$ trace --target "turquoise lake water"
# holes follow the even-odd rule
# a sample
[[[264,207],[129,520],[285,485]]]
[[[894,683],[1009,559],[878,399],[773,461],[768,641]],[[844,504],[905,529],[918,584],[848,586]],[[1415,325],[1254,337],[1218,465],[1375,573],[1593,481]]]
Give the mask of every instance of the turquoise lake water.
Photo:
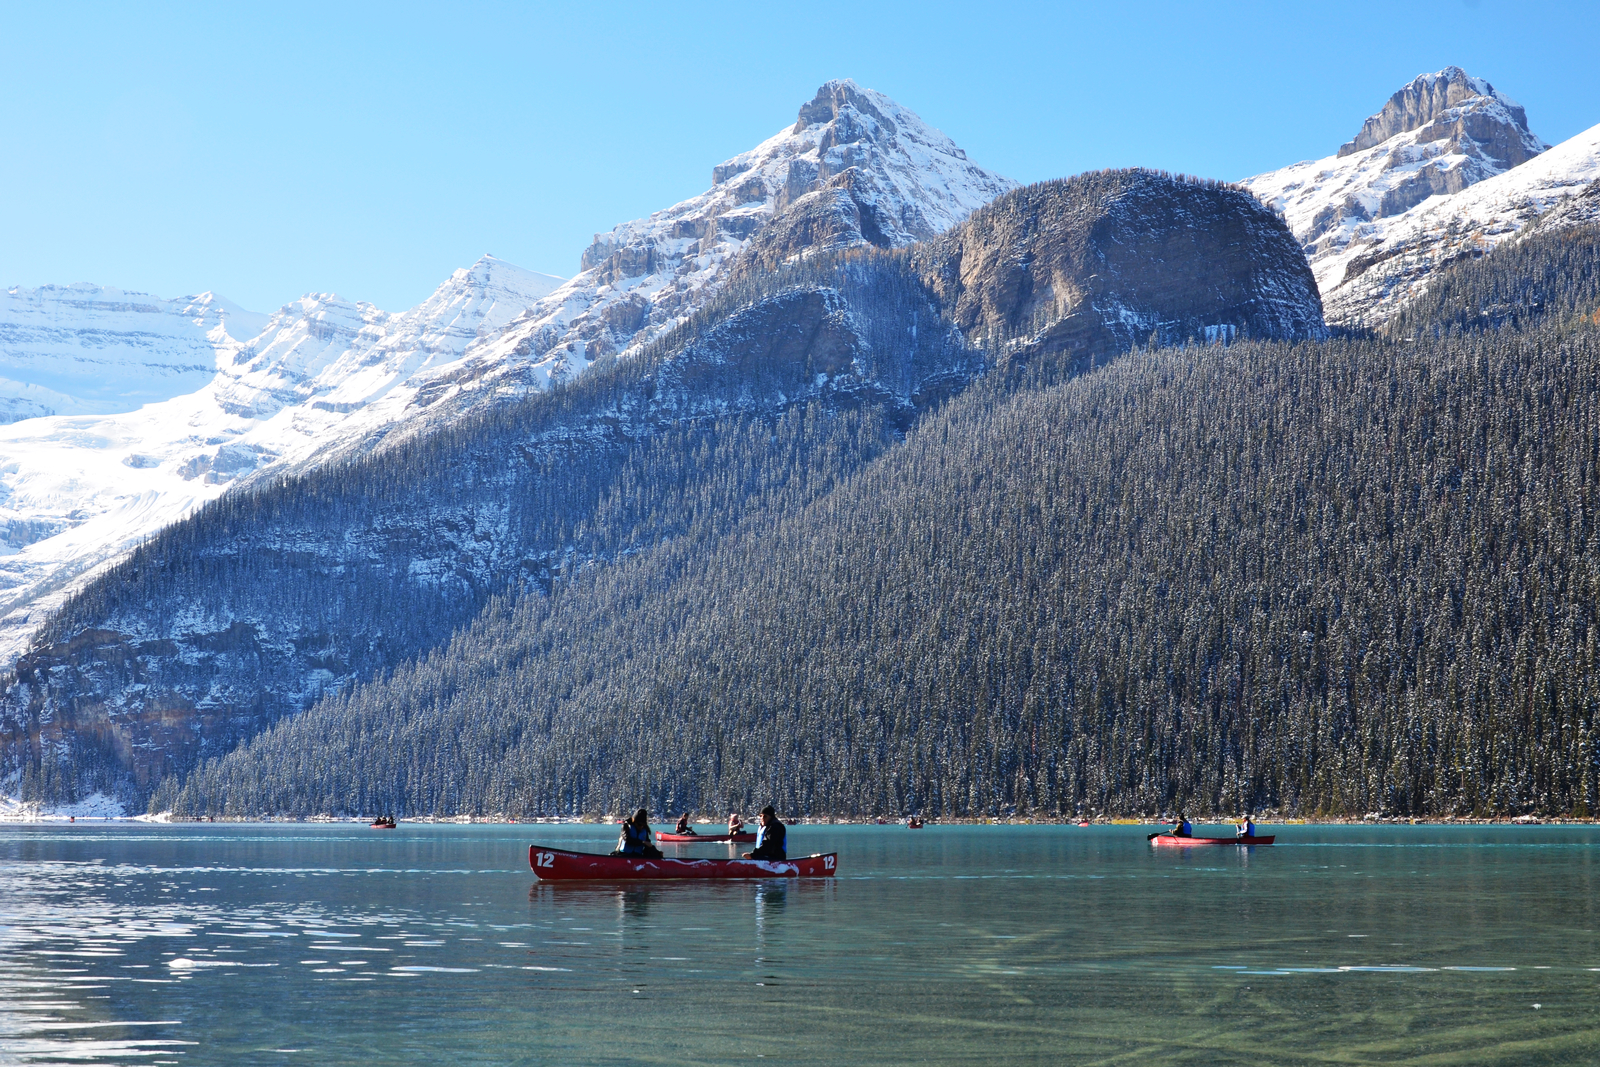
[[[839,878],[798,883],[670,883],[633,888],[538,885],[526,864],[529,843],[606,852],[615,834],[597,826],[511,826],[147,825],[0,826],[0,1062],[207,1064],[806,1064],[1600,1064],[1600,829],[1280,826],[1274,847],[1152,850],[1141,827],[791,827],[791,854],[837,850]],[[727,855],[728,847],[702,844],[668,854]]]

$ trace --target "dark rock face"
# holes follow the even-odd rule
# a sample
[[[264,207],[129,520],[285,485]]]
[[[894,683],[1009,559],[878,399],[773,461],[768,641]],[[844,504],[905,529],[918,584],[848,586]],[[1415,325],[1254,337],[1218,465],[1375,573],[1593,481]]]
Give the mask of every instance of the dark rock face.
[[[1325,336],[1320,299],[1312,271],[1283,221],[1245,190],[1139,170],[1095,173],[1026,187],[996,200],[946,235],[917,249],[912,256],[920,273],[967,337],[1015,355],[1107,356],[1155,337],[1161,343],[1238,337],[1297,338]]]

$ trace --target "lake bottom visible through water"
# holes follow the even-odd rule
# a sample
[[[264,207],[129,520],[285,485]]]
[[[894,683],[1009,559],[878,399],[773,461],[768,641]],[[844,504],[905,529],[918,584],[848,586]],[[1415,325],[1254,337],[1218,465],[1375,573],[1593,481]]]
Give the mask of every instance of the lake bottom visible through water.
[[[537,883],[526,862],[530,843],[604,853],[616,836],[604,826],[545,826],[165,825],[0,825],[0,1063],[303,1064],[807,1064],[1600,1064],[1600,828],[1275,826],[1278,844],[1255,848],[1152,849],[1142,827],[996,826],[792,826],[790,855],[838,851],[837,879],[594,885]],[[668,855],[729,856],[730,845],[668,846]]]

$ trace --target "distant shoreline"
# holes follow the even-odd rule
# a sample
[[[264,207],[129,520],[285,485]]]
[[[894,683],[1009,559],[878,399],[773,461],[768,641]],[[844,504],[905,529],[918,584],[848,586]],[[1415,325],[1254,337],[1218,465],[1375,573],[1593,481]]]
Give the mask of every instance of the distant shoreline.
[[[0,825],[103,823],[120,822],[158,824],[259,823],[366,825],[376,816],[283,816],[269,815],[200,817],[161,815],[119,816],[91,815],[70,816],[45,812],[28,814],[0,813]],[[1600,819],[1565,816],[1522,816],[1447,817],[1393,816],[1284,818],[1260,817],[1255,820],[1259,827],[1306,826],[1417,825],[1422,826],[1527,826],[1538,825],[1595,826]],[[601,816],[554,817],[464,816],[422,816],[397,818],[399,824],[434,825],[584,825],[609,826],[621,821],[622,814]],[[925,826],[997,826],[1048,825],[1079,828],[1085,820],[1063,817],[924,817]],[[905,826],[906,818],[819,816],[788,819],[789,826]],[[1090,827],[1121,826],[1159,827],[1172,825],[1170,820],[1133,817],[1099,817],[1086,820]],[[1197,827],[1232,827],[1237,820],[1229,818],[1199,818],[1190,820]],[[695,821],[694,826],[719,829],[725,826],[725,820]]]

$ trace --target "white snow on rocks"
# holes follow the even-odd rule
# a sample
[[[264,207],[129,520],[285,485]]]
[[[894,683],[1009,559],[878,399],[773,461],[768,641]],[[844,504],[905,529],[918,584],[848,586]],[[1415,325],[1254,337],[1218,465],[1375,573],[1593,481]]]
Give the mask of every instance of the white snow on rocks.
[[[1377,326],[1421,293],[1436,269],[1462,256],[1483,254],[1600,178],[1600,128],[1598,124],[1511,170],[1452,195],[1433,197],[1400,216],[1373,225],[1335,254],[1313,263],[1330,321]]]
[[[1377,326],[1421,292],[1436,269],[1460,256],[1482,253],[1600,177],[1600,126],[1549,149],[1528,130],[1522,107],[1487,83],[1454,67],[1419,78],[1395,95],[1336,156],[1295,165],[1248,179],[1243,183],[1282,215],[1306,250],[1322,294],[1326,320],[1331,324]]]
[[[579,372],[600,356],[635,349],[687,319],[714,291],[725,267],[752,236],[791,204],[853,168],[858,192],[875,203],[877,217],[887,220],[881,240],[894,247],[937,235],[1018,184],[973,164],[949,138],[882,94],[844,80],[829,82],[801,110],[796,122],[750,150],[712,168],[712,187],[700,195],[597,236],[582,258],[583,272],[533,308],[502,335],[469,355],[475,373],[487,377],[514,375],[537,387],[553,377]]]
[[[36,802],[23,801],[11,796],[0,794],[0,823],[13,822],[65,822],[75,819],[92,819],[101,820],[127,818],[122,804],[109,795],[97,793],[70,804],[43,805]]]

